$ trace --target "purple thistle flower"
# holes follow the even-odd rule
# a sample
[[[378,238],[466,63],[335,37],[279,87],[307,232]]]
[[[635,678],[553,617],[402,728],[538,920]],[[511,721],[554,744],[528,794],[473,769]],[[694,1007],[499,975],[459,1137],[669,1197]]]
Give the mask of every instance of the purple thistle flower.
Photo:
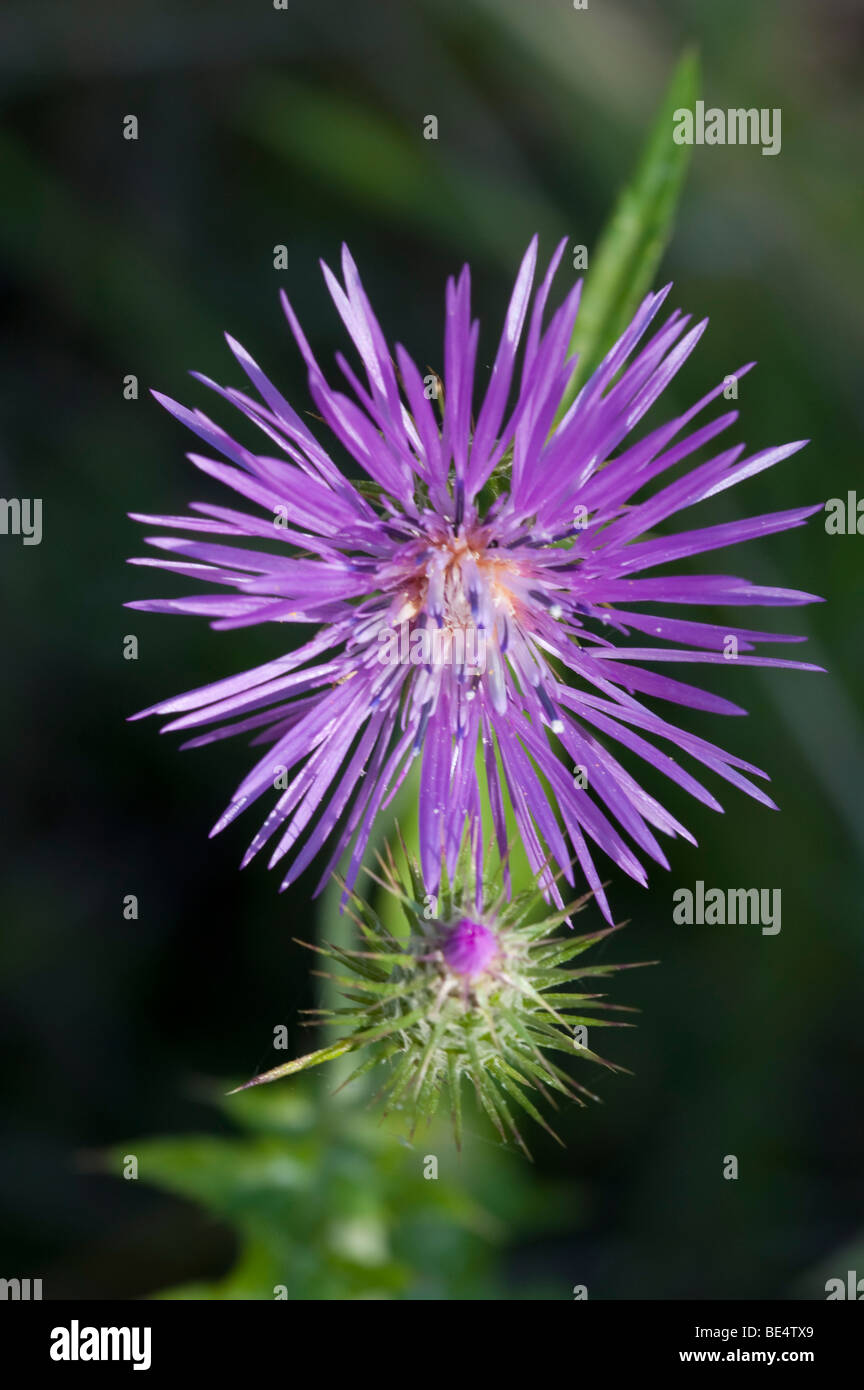
[[[634,849],[669,867],[654,831],[695,839],[609,751],[616,743],[717,811],[716,797],[676,758],[681,753],[768,806],[775,804],[750,778],[768,774],[654,712],[640,696],[726,715],[746,712],[724,699],[649,669],[655,663],[725,663],[730,637],[740,665],[821,668],[752,654],[758,642],[795,642],[802,638],[658,615],[653,605],[785,606],[813,602],[816,596],[725,575],[654,574],[659,567],[802,524],[820,505],[645,538],[668,519],[795,454],[804,440],[745,456],[739,444],[648,489],[734,423],[737,411],[689,428],[723,390],[723,382],[677,417],[634,441],[632,432],[689,356],[706,327],[675,311],[653,326],[670,287],[650,295],[562,417],[555,419],[575,365],[569,350],[582,284],[577,282],[543,328],[547,297],[565,245],[560,243],[531,302],[538,246],[535,238],[521,264],[485,394],[474,417],[478,323],[471,320],[468,266],[447,285],[442,396],[400,345],[392,357],[347,248],[342,253],[343,288],[325,264],[325,281],[366,371],[363,383],[340,353],[336,359],[353,396],[327,383],[285,295],[283,307],[309,371],[309,390],[326,425],[367,477],[363,484],[350,481],[241,345],[227,341],[257,396],[198,377],[265,434],[265,453],[252,453],[204,414],[153,394],[226,462],[192,453],[191,462],[256,505],[256,513],[194,502],[191,516],[134,516],[145,523],[199,533],[191,539],[147,538],[170,558],[137,560],[216,586],[218,592],[129,604],[139,610],[206,615],[222,631],[268,622],[309,624],[315,635],[299,649],[141,712],[172,716],[165,729],[197,731],[185,748],[248,732],[269,749],[239,786],[214,835],[275,786],[282,792],[248,849],[244,865],[276,834],[270,866],[291,854],[285,888],[330,841],[334,850],[322,883],[349,844],[348,884],[354,883],[375,818],[389,804],[416,757],[421,757],[419,828],[423,874],[434,892],[443,859],[453,869],[465,827],[479,824],[483,782],[499,851],[506,862],[505,799],[509,799],[532,868],[558,904],[550,861],[573,883],[574,856],[611,922],[589,841],[641,884],[647,877]],[[436,632],[450,642],[447,661],[429,655]]]

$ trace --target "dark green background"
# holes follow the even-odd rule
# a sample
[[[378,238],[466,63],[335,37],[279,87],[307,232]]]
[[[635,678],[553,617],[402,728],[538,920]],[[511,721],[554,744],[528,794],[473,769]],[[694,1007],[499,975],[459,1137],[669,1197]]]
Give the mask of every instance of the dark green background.
[[[300,409],[308,405],[304,374],[277,302],[286,286],[315,348],[328,363],[344,336],[316,267],[349,241],[388,337],[439,367],[445,276],[470,260],[487,363],[519,257],[535,229],[547,255],[560,234],[591,247],[631,165],[681,48],[699,43],[707,104],[782,108],[782,153],[772,159],[751,148],[697,148],[661,279],[675,279],[674,303],[713,322],[662,410],[680,409],[751,356],[760,367],[741,384],[739,436],[754,448],[808,436],[808,449],[717,501],[715,520],[861,491],[862,204],[860,174],[864,10],[855,2],[601,3],[577,14],[566,0],[472,0],[252,3],[12,3],[0,17],[0,295],[0,477],[3,495],[44,498],[42,546],[0,537],[3,607],[2,1117],[0,1274],[44,1277],[47,1296],[130,1296],[226,1271],[234,1254],[230,1229],[151,1189],[94,1172],[96,1150],[137,1135],[229,1128],[203,1099],[214,1078],[247,1076],[270,1059],[272,1027],[314,1000],[307,959],[290,938],[312,932],[311,874],[283,898],[261,864],[237,874],[249,820],[209,844],[206,833],[250,760],[242,743],[183,754],[151,724],[126,725],[124,716],[146,704],[273,655],[275,629],[213,635],[203,621],[124,613],[123,600],[184,591],[183,582],[123,567],[142,547],[127,510],[173,512],[217,494],[183,458],[191,439],[149,399],[148,386],[216,410],[186,368],[238,383],[222,329],[243,341]],[[805,529],[749,546],[715,567],[824,594],[823,606],[743,616],[810,635],[806,656],[829,667],[829,676],[719,669],[704,680],[750,709],[747,720],[687,718],[688,724],[770,770],[779,815],[723,788],[724,817],[668,793],[700,844],[671,846],[671,873],[654,872],[648,894],[615,876],[612,904],[632,925],[610,952],[663,962],[612,983],[617,998],[643,1009],[638,1031],[614,1036],[606,1051],[636,1075],[599,1080],[606,1105],[563,1117],[567,1151],[537,1140],[537,1167],[524,1177],[526,1217],[503,1244],[497,1276],[512,1298],[540,1285],[555,1298],[586,1282],[593,1297],[822,1297],[825,1277],[864,1267],[861,861],[864,840],[860,636],[864,537],[827,537],[819,516]],[[708,885],[782,887],[783,932],[770,939],[753,927],[673,927],[673,887]],[[531,1192],[551,1186],[562,1195],[556,1221],[531,1227]],[[740,1180],[722,1181],[723,1155],[739,1156]],[[140,637],[140,660],[122,660],[124,634]],[[123,921],[122,897],[139,895],[140,920]],[[139,376],[140,400],[123,401],[125,374]],[[127,113],[141,122],[138,142],[121,138]],[[438,143],[421,139],[428,113],[439,118]],[[288,245],[288,270],[273,271],[276,243]],[[478,1120],[475,1167],[491,1138]]]

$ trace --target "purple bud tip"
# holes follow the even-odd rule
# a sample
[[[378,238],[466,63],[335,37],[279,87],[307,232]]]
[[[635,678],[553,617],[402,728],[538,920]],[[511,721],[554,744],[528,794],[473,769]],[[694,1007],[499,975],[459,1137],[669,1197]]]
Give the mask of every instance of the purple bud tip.
[[[452,973],[472,977],[485,971],[498,952],[499,947],[497,935],[485,925],[463,918],[452,927],[444,943],[443,952],[446,963]]]

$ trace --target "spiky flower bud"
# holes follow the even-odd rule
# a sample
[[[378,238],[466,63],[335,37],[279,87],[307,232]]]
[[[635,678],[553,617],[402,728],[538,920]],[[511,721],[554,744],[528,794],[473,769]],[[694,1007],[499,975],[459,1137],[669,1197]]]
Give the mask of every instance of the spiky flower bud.
[[[557,1138],[531,1097],[540,1097],[558,1109],[552,1093],[579,1104],[596,1096],[546,1053],[565,1053],[616,1071],[627,1070],[602,1058],[587,1045],[585,1029],[629,1025],[597,1015],[625,1007],[608,1003],[603,995],[575,991],[575,981],[601,978],[629,966],[605,962],[585,965],[576,958],[620,928],[610,927],[584,935],[556,934],[555,929],[586,905],[591,893],[540,921],[533,920],[544,896],[534,889],[507,902],[503,894],[493,900],[474,882],[472,854],[464,853],[451,885],[445,870],[433,917],[420,872],[403,845],[404,867],[400,872],[390,851],[379,861],[382,873],[370,875],[401,903],[407,922],[408,936],[393,934],[366,900],[346,889],[348,908],[361,938],[354,950],[330,944],[310,947],[350,974],[329,974],[348,1000],[345,1008],[313,1010],[316,1023],[348,1030],[330,1045],[255,1077],[247,1087],[273,1081],[362,1049],[367,1055],[345,1084],[383,1064],[387,1075],[378,1093],[389,1110],[409,1113],[412,1133],[419,1119],[430,1119],[443,1099],[448,1100],[456,1143],[462,1145],[461,1099],[463,1078],[468,1080],[503,1142],[513,1141],[528,1152],[512,1113],[515,1105]]]

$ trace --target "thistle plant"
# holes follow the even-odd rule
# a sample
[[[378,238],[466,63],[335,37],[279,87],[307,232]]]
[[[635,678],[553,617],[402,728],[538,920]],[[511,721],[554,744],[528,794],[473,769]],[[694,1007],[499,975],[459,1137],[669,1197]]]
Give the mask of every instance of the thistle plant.
[[[572,1074],[587,1060],[614,1072],[625,1070],[588,1047],[586,1029],[631,1026],[603,1016],[610,1011],[633,1012],[596,992],[582,992],[577,986],[632,967],[608,962],[581,964],[581,955],[619,929],[611,926],[583,935],[555,930],[586,906],[590,893],[536,922],[535,917],[544,895],[536,887],[509,899],[489,881],[481,888],[466,844],[451,883],[444,863],[436,902],[403,841],[400,866],[388,848],[378,858],[380,873],[366,872],[401,905],[407,936],[393,933],[367,899],[348,889],[349,911],[359,932],[356,948],[324,943],[308,946],[334,968],[324,973],[345,997],[344,1007],[309,1010],[315,1023],[342,1034],[328,1045],[256,1077],[239,1090],[288,1077],[348,1054],[362,1053],[364,1058],[341,1085],[350,1085],[369,1073],[384,1075],[375,1099],[407,1119],[412,1135],[419,1120],[430,1120],[440,1105],[448,1106],[457,1145],[462,1145],[462,1090],[471,1089],[503,1142],[512,1142],[529,1153],[515,1116],[525,1114],[562,1142],[537,1106],[544,1103],[557,1109],[555,1097],[580,1104],[598,1097]],[[577,1064],[560,1065],[562,1052]]]
[[[802,526],[822,502],[707,524],[703,505],[794,455],[806,440],[756,449],[715,444],[738,421],[737,409],[711,411],[755,364],[745,362],[672,417],[642,427],[699,343],[707,324],[665,307],[671,286],[644,296],[668,231],[683,170],[681,147],[670,148],[671,114],[696,96],[696,65],[684,59],[637,172],[597,249],[583,307],[582,280],[572,280],[550,310],[566,241],[542,267],[535,236],[518,269],[497,346],[480,354],[468,265],[447,282],[440,371],[423,371],[405,347],[389,345],[346,245],[339,277],[322,261],[325,283],[355,351],[354,363],[336,353],[341,385],[327,378],[285,293],[282,306],[307,371],[318,427],[296,410],[246,349],[226,338],[246,387],[192,375],[238,418],[249,439],[158,392],[155,398],[209,450],[188,456],[197,469],[241,497],[243,508],[194,501],[186,515],[132,515],[161,532],[146,539],[158,554],[133,560],[206,585],[205,592],[132,602],[132,609],[205,617],[221,632],[286,623],[301,642],[274,640],[271,660],[145,708],[196,747],[243,735],[259,750],[212,833],[268,797],[270,805],[243,858],[244,866],[268,846],[270,867],[282,864],[282,889],[324,856],[318,892],[342,863],[343,902],[360,933],[353,944],[312,942],[345,1002],[309,1014],[334,1040],[247,1083],[260,1085],[353,1053],[363,1054],[347,1082],[381,1076],[379,1099],[414,1125],[446,1103],[459,1142],[463,1093],[470,1087],[502,1138],[526,1147],[516,1120],[526,1115],[554,1133],[541,1109],[594,1096],[578,1075],[587,1063],[620,1071],[588,1046],[583,1029],[628,1025],[607,1015],[624,1007],[582,987],[625,967],[580,957],[617,930],[596,860],[598,853],[645,886],[647,859],[669,868],[659,836],[697,838],[638,778],[642,764],[715,812],[723,809],[703,772],[774,808],[759,782],[768,772],[687,729],[668,708],[742,716],[741,705],[664,672],[679,665],[822,669],[759,650],[802,638],[691,613],[694,607],[790,607],[817,601],[816,595],[724,573],[695,573],[699,556]],[[387,847],[372,878],[402,905],[406,929],[399,933],[357,890],[358,876],[389,807],[410,788],[417,799],[416,844],[398,865]],[[512,895],[510,845],[514,829],[533,877],[531,892]],[[610,926],[577,936],[571,920],[593,898]],[[347,470],[330,454],[329,436],[348,461]]]

